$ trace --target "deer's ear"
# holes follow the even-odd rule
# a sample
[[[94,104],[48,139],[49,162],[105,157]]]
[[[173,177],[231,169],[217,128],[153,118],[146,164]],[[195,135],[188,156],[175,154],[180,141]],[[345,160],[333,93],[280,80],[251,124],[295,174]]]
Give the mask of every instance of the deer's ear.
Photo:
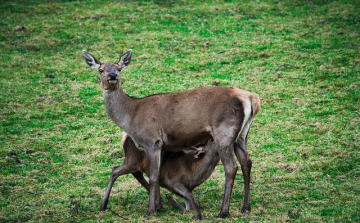
[[[118,63],[119,66],[123,68],[129,65],[131,61],[132,52],[131,48],[130,50],[123,54],[120,59]]]
[[[83,50],[82,52],[86,62],[91,68],[97,69],[99,68],[101,63],[100,62],[99,60],[94,57],[94,56],[87,52],[88,51]]]

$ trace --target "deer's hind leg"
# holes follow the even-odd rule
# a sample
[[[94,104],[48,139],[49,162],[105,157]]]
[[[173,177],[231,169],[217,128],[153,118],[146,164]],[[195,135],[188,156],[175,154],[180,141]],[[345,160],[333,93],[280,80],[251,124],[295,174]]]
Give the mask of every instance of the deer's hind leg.
[[[247,149],[247,138],[250,127],[252,122],[252,118],[249,119],[251,120],[248,120],[236,141],[234,147],[235,153],[237,158],[240,163],[244,179],[244,204],[241,210],[242,213],[249,212],[251,211],[250,202],[250,177],[252,165],[252,162],[249,156]]]
[[[145,179],[142,172],[134,172],[136,173],[132,173],[132,174],[143,187],[149,192],[150,190],[150,186],[149,184]]]
[[[192,191],[187,188],[186,186],[181,183],[177,183],[173,185],[171,189],[172,189],[172,191],[188,200],[195,212],[195,216],[197,220],[201,220],[202,219],[202,215],[200,210],[197,205],[194,198]]]
[[[113,168],[108,184],[105,195],[102,202],[100,209],[102,211],[106,210],[107,205],[111,190],[115,181],[118,177],[122,175],[131,173],[135,171],[134,169],[125,164],[123,164],[113,167]]]
[[[172,195],[166,194],[166,197],[169,203],[174,207],[182,211],[184,211],[187,209],[181,205]]]
[[[216,132],[214,132],[213,138],[221,161],[224,167],[225,177],[225,188],[223,200],[221,210],[217,218],[224,218],[229,216],[229,212],[230,200],[235,178],[238,168],[235,158],[234,149],[234,141],[238,132],[236,129],[225,125]]]
[[[174,207],[178,209],[183,211],[188,210],[190,210],[192,206],[191,205],[190,201],[187,198],[183,197],[185,202],[185,207],[182,206],[172,195],[166,194],[166,197],[169,203]]]
[[[234,146],[233,143],[230,147],[230,145],[226,146],[220,146],[218,152],[220,156],[220,158],[223,164],[225,173],[225,188],[222,206],[218,218],[223,218],[229,216],[229,212],[230,200],[234,183],[235,178],[238,168],[238,166],[235,160],[234,149],[233,150]]]
[[[235,143],[235,153],[240,163],[244,179],[244,204],[241,210],[242,213],[251,211],[250,202],[250,176],[252,164],[252,162],[246,150],[246,142],[241,142],[239,143]]]

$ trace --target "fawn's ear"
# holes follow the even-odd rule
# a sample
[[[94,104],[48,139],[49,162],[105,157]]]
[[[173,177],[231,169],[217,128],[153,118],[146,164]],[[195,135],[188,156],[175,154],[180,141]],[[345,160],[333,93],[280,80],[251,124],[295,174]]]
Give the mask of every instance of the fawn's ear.
[[[203,149],[205,148],[201,147],[197,147],[199,148],[194,147],[192,148],[188,148],[181,150],[190,157],[194,159],[198,159],[200,154],[205,153],[205,152]]]
[[[123,54],[120,59],[118,63],[119,66],[123,68],[129,65],[131,61],[132,52],[131,48],[130,50]]]
[[[91,68],[97,69],[99,68],[101,63],[100,62],[99,60],[94,57],[94,56],[87,52],[88,51],[83,50],[82,52],[86,62]]]

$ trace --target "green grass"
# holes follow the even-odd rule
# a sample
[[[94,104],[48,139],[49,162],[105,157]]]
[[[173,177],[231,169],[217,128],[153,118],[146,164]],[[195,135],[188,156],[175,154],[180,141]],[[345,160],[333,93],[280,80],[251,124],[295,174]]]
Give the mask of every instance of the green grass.
[[[238,171],[230,208],[231,217],[220,221],[229,222],[360,222],[360,151],[360,5],[358,1],[289,1],[207,1],[203,3],[191,1],[0,1],[0,126],[0,191],[0,222],[40,221],[44,222],[121,221],[120,215],[133,222],[141,221],[147,209],[148,195],[131,175],[120,177],[115,184],[109,203],[110,212],[98,212],[112,167],[121,163],[124,155],[120,143],[123,132],[107,117],[96,71],[89,68],[82,57],[81,50],[86,49],[102,61],[117,62],[121,54],[129,49],[133,49],[133,62],[122,73],[125,91],[135,97],[164,92],[175,92],[215,84],[239,87],[261,95],[262,107],[250,131],[248,146],[253,163],[251,194],[252,213],[244,215],[240,213],[243,198],[242,171]],[[206,220],[214,221],[220,209],[224,187],[224,168],[219,164],[210,179],[195,190],[195,196]],[[194,221],[193,211],[183,213],[167,205],[149,221]],[[16,30],[17,25],[26,28]]]

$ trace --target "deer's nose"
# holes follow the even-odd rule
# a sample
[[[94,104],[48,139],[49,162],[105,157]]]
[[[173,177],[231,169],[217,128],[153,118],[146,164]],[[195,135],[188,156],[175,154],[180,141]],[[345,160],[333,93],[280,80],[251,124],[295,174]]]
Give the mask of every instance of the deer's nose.
[[[113,80],[117,79],[117,74],[115,73],[110,73],[109,76],[110,79]]]

